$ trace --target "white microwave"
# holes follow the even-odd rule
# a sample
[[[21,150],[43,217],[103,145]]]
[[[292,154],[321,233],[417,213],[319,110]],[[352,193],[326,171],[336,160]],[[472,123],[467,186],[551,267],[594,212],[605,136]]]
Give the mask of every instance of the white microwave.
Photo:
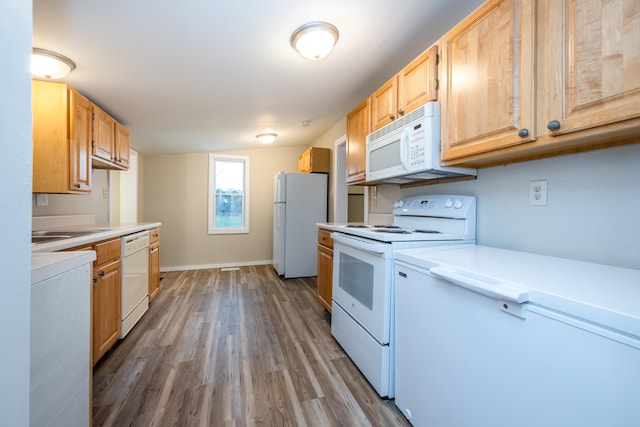
[[[473,169],[454,167],[445,167],[440,165],[440,102],[429,102],[391,123],[368,135],[366,139],[366,182],[373,182],[402,184],[412,182],[446,177],[466,175],[476,175],[477,171]]]

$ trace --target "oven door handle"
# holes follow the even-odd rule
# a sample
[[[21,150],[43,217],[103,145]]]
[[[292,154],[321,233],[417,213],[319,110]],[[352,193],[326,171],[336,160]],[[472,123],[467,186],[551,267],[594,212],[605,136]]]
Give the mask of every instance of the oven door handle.
[[[332,233],[331,236],[334,241],[344,245],[350,247],[375,254],[386,254],[387,244],[375,241],[361,239],[343,234],[344,233]]]
[[[530,300],[528,291],[512,283],[501,281],[478,274],[462,272],[439,266],[429,268],[431,274],[463,288],[490,297],[518,303],[524,303]]]

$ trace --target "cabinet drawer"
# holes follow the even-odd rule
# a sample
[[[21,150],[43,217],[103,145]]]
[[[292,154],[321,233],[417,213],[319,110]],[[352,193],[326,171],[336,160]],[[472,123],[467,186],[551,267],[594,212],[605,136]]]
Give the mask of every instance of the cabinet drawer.
[[[327,247],[332,248],[333,248],[334,244],[333,240],[330,235],[332,233],[328,230],[324,229],[318,229],[318,243]]]
[[[149,230],[149,243],[152,244],[158,242],[160,239],[160,227]]]
[[[110,261],[111,260],[119,258],[121,254],[121,243],[120,239],[114,239],[112,240],[98,243],[95,245],[96,257],[96,265],[101,265]]]

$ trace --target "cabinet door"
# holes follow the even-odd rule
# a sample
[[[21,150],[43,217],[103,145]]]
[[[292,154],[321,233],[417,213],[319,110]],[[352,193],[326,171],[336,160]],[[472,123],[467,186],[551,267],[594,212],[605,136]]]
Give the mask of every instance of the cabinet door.
[[[332,289],[333,261],[333,252],[331,249],[321,245],[318,245],[317,266],[318,264],[317,283],[317,291],[318,299],[327,310],[331,313]]]
[[[93,156],[106,161],[112,162],[115,156],[115,120],[100,108],[94,104],[93,107]]]
[[[116,151],[114,156],[115,158],[114,163],[118,166],[127,169],[129,168],[130,148],[130,132],[126,127],[119,123],[115,121],[115,143]]]
[[[70,106],[70,124],[69,128],[70,136],[70,189],[76,191],[91,191],[91,135],[92,125],[91,120],[92,106],[89,100],[73,90],[69,90]]]
[[[397,77],[395,76],[384,84],[371,95],[370,107],[371,111],[371,130],[372,132],[384,126],[397,118],[398,105],[397,92]]]
[[[92,314],[93,320],[93,365],[116,343],[120,335],[121,329],[121,262],[118,258],[117,260],[105,265],[97,266],[94,271],[95,277],[95,282],[93,288],[93,310]]]
[[[398,115],[401,116],[412,111],[427,102],[437,100],[437,89],[438,85],[437,74],[437,46],[435,45],[428,49],[406,66],[398,75]]]
[[[614,1],[596,0],[564,0],[543,2],[539,35],[543,40],[544,49],[541,60],[550,62],[540,72],[550,74],[546,78],[551,85],[546,88],[548,115],[542,119],[540,125],[542,130],[555,136],[640,117],[640,10],[637,0]]]
[[[156,242],[149,246],[149,282],[148,295],[149,303],[156,296],[160,289],[160,243]]]
[[[534,2],[530,0],[490,0],[444,36],[440,43],[444,72],[442,120],[442,159],[447,160],[472,155],[528,142],[535,140],[534,117],[533,44],[535,23]]]
[[[346,165],[347,169],[346,180],[349,183],[357,183],[364,182],[366,177],[366,136],[368,135],[370,127],[370,117],[369,98],[368,98],[347,115],[347,142]]]

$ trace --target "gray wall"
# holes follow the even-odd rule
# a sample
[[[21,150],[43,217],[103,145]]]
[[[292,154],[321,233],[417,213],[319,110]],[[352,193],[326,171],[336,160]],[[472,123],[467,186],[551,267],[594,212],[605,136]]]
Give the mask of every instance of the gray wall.
[[[631,268],[640,269],[640,143],[627,146],[478,170],[478,180],[455,183],[426,186],[402,190],[396,187],[386,185],[378,187],[377,205],[369,207],[373,213],[387,213],[391,211],[393,201],[407,195],[428,194],[464,194],[475,195],[478,201],[477,240],[479,244]],[[548,180],[548,206],[528,206],[529,180]]]
[[[23,427],[29,426],[29,365],[30,319],[30,277],[31,255],[30,233],[31,227],[31,173],[32,165],[31,98],[31,77],[29,69],[32,39],[32,3],[28,1],[10,1],[0,0],[0,51],[3,55],[0,76],[3,82],[3,91],[0,100],[0,139],[4,156],[0,157],[0,176],[3,186],[0,196],[0,233],[3,248],[0,263],[3,279],[0,285],[0,383],[0,425]]]

